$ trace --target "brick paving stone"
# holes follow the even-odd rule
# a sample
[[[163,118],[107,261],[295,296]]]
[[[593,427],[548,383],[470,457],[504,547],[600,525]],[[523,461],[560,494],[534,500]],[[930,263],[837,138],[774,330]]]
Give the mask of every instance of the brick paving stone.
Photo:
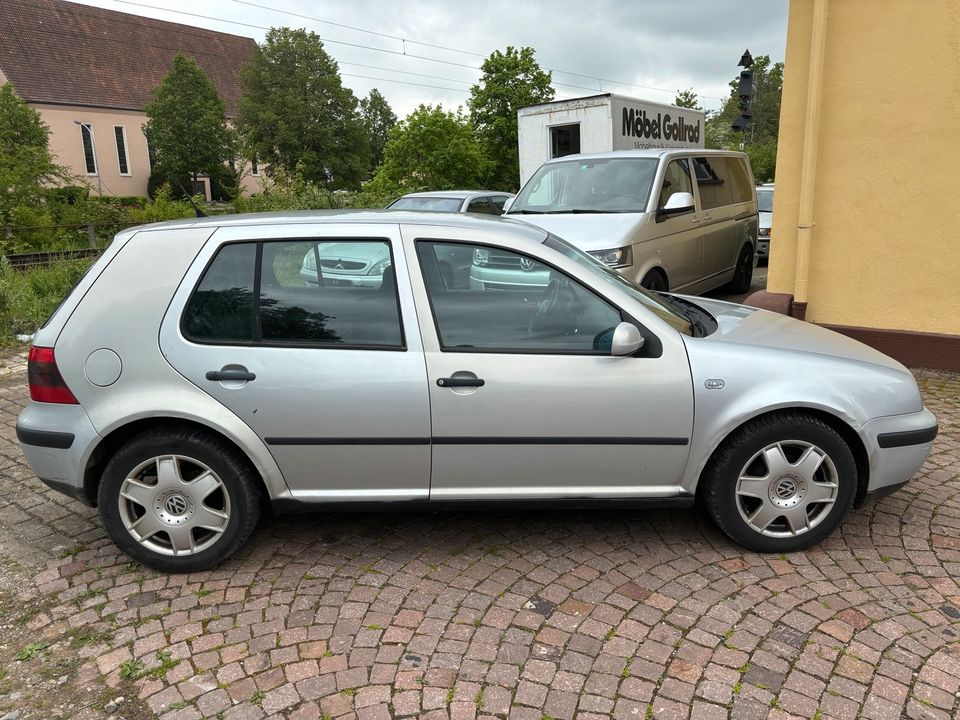
[[[927,463],[904,489],[851,513],[842,529],[809,551],[764,557],[734,546],[696,513],[664,511],[322,514],[264,519],[246,547],[214,572],[167,576],[134,566],[104,536],[96,512],[44,488],[26,467],[15,439],[15,416],[28,398],[22,375],[0,375],[0,588],[17,587],[16,606],[38,608],[22,622],[3,621],[20,635],[4,639],[12,654],[41,634],[77,665],[66,684],[79,698],[98,687],[117,696],[122,688],[121,669],[138,660],[150,674],[138,680],[120,712],[133,717],[316,720],[323,718],[517,719],[712,718],[947,718],[960,716],[960,470],[960,375],[917,371],[925,402],[940,419],[940,432]],[[41,657],[11,666],[20,672],[57,677]],[[16,708],[0,694],[0,716]],[[171,666],[161,670],[157,652],[168,652]],[[88,706],[83,720],[107,716]],[[78,645],[78,637],[109,638]],[[13,662],[0,647],[0,664]]]

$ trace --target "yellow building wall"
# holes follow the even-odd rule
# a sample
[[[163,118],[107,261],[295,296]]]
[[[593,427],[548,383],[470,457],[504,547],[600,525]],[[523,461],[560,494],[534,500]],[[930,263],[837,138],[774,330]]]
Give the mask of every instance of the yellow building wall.
[[[806,320],[819,323],[960,335],[960,3],[955,0],[829,0],[825,44]],[[791,0],[779,137],[774,215],[767,291],[794,294],[801,166],[814,0]]]

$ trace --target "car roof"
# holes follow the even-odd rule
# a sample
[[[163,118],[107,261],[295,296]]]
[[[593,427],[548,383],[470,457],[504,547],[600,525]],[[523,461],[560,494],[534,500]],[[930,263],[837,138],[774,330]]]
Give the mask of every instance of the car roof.
[[[546,231],[519,220],[490,215],[444,212],[401,210],[341,210],[312,210],[220,215],[160,222],[126,229],[120,234],[131,234],[136,232],[209,227],[230,227],[279,225],[352,223],[357,224],[402,224],[489,230],[493,229],[510,234],[514,238],[527,240],[536,243],[542,243],[546,236]]]
[[[424,191],[405,194],[397,199],[406,198],[427,197],[464,199],[471,196],[478,195],[501,195],[510,196],[513,194],[504,191],[482,190],[451,190],[447,191]]]
[[[747,157],[744,153],[736,151],[695,148],[647,148],[649,149],[620,150],[592,153],[587,153],[565,156],[546,161],[550,164],[571,161],[622,158],[655,158],[690,155],[692,153],[698,156],[728,156],[733,155]]]

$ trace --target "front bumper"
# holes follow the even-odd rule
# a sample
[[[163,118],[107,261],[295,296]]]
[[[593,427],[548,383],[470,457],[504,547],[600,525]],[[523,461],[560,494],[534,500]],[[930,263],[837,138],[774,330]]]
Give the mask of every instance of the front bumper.
[[[938,428],[937,418],[926,408],[916,413],[876,418],[867,422],[859,431],[867,446],[870,466],[870,481],[867,489],[868,495],[877,496],[884,495],[884,491],[902,485],[912,478],[929,456]]]
[[[83,409],[78,405],[39,403],[30,401],[17,419],[16,431],[21,448],[28,463],[39,479],[52,488],[89,505],[94,500],[86,496],[84,489],[84,475],[87,459],[100,438]]]

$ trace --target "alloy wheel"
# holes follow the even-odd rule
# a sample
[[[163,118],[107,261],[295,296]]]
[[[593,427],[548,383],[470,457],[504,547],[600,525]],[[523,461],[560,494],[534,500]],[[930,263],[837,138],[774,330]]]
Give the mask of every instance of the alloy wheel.
[[[178,556],[191,555],[205,550],[218,541],[227,528],[231,510],[229,496],[221,478],[205,464],[195,459],[180,455],[164,455],[151,458],[139,464],[122,481],[118,498],[120,517],[125,528],[138,543],[157,554]]]
[[[771,443],[753,455],[740,471],[736,485],[736,504],[742,518],[752,530],[770,537],[792,537],[807,532],[821,523],[829,514],[838,496],[838,473],[834,462],[824,450],[808,442],[795,440]]]

